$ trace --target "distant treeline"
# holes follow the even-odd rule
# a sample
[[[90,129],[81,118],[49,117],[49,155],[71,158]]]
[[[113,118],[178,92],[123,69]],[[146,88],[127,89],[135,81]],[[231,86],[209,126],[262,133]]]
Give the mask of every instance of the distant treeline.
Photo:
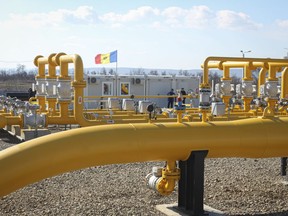
[[[35,81],[35,76],[37,73],[37,69],[33,70],[27,70],[24,65],[18,65],[16,69],[0,69],[0,81],[2,82],[16,80],[20,80],[23,82],[31,82]],[[214,80],[214,83],[218,83],[222,81],[221,80],[222,74],[217,71],[210,71],[209,76],[209,83],[211,84],[212,80]],[[194,75],[201,77],[203,73],[199,72],[196,74],[191,73],[186,70],[179,70],[178,75],[187,76],[196,76]],[[239,76],[232,75],[231,78],[231,82],[232,84],[236,84],[241,83],[243,77]],[[114,70],[112,69],[111,69],[107,71],[104,67],[100,72],[99,74],[106,75],[111,75],[116,74]],[[136,70],[132,70],[130,71],[130,75],[142,75],[146,74],[144,70],[142,69],[138,69]],[[156,70],[152,70],[147,74],[150,75],[169,75],[165,71],[160,73]],[[252,71],[252,75],[254,79],[254,84],[256,84],[257,83],[259,70]],[[96,75],[96,72],[92,71],[91,74],[95,73]],[[88,73],[89,75],[89,70]]]
[[[31,71],[26,70],[25,66],[23,65],[18,65],[16,69],[0,69],[0,80],[1,82],[5,81],[18,80],[23,80],[23,82],[35,81],[35,76],[37,72],[37,70],[29,70]]]

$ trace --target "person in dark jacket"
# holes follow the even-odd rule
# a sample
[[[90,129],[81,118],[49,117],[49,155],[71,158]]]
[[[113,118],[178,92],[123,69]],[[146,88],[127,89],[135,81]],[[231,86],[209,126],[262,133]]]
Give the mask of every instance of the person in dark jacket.
[[[166,107],[170,108],[173,108],[174,104],[175,97],[174,96],[175,94],[174,89],[172,89],[166,94],[174,97],[168,97],[168,106]]]
[[[31,87],[30,89],[29,87],[28,92],[28,96],[30,100],[31,97],[35,97],[36,93],[36,89],[34,92]]]
[[[181,88],[181,93],[183,97],[182,103],[185,104],[186,97],[184,96],[187,95],[186,90],[185,92],[184,88]]]

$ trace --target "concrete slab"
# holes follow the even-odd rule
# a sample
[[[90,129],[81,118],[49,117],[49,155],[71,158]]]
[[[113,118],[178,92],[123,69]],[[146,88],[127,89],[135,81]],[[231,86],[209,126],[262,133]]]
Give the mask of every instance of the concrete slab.
[[[50,130],[46,129],[36,129],[38,130],[32,129],[22,129],[21,132],[21,138],[26,141],[29,140],[39,137],[44,136],[50,134],[51,134]]]
[[[158,210],[164,214],[168,216],[189,216],[188,214],[178,209],[178,204],[176,203],[172,204],[167,204],[157,205],[156,208]],[[216,209],[214,209],[206,205],[204,205],[204,210],[207,215],[212,216],[224,216],[225,214],[223,212]]]

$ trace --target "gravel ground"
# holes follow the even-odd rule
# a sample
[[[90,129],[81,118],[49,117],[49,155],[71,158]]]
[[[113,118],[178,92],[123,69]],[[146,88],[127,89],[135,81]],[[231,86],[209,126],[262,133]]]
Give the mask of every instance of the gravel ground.
[[[149,162],[145,163],[121,164],[93,167],[64,174],[40,181],[40,182],[30,185],[0,199],[0,215],[27,215],[31,216],[38,215],[111,215],[164,215],[155,209],[155,206],[159,204],[168,204],[177,202],[177,190],[167,197],[160,196],[155,192],[148,189],[145,184],[145,177],[151,170],[152,166],[163,166],[164,162]],[[225,158],[223,159],[206,159],[205,164],[205,188],[204,203],[229,215],[288,215],[288,185],[281,182],[287,178],[280,176],[280,158],[264,159]],[[6,132],[0,130],[0,150],[10,147],[21,142]]]

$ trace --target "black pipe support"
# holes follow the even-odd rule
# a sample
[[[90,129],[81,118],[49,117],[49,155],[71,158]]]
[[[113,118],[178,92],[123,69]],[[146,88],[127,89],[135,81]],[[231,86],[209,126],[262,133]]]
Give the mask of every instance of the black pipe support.
[[[205,158],[208,154],[208,150],[201,151],[192,151],[189,157],[186,161],[179,161],[179,167],[181,171],[178,189],[178,205],[177,209],[184,212],[189,215],[194,216],[204,216],[209,215],[204,212],[203,202],[204,188],[204,164]]]

